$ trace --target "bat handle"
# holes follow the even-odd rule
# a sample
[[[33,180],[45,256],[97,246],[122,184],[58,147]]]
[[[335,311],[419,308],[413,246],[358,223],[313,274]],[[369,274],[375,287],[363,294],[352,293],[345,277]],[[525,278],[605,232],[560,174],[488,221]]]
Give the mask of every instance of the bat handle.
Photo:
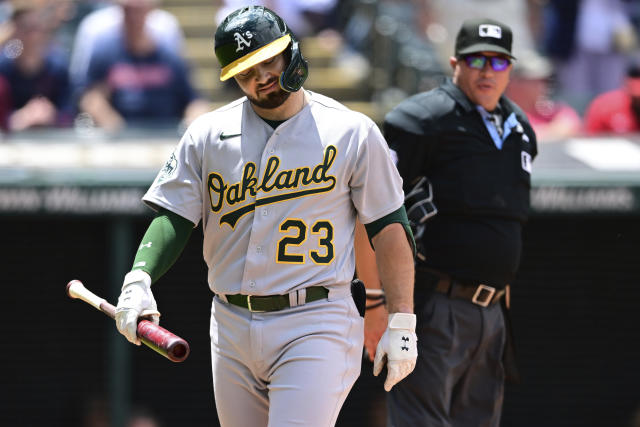
[[[99,308],[99,309],[110,317],[110,318],[115,319],[115,310],[116,308],[111,304],[105,301],[104,301],[100,303]]]

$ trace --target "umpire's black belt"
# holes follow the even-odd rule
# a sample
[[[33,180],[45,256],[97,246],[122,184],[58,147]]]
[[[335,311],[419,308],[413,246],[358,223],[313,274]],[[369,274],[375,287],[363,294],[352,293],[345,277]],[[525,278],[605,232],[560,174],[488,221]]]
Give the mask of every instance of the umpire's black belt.
[[[464,299],[482,307],[487,307],[496,303],[505,295],[505,289],[500,289],[483,283],[471,285],[462,283],[454,279],[450,275],[436,270],[423,268],[422,270],[437,277],[437,281],[434,290],[438,292],[446,295],[452,298]]]
[[[252,312],[269,312],[276,311],[291,307],[290,298],[289,294],[281,295],[262,296],[238,294],[224,295],[227,302],[234,305],[245,308]],[[306,295],[304,303],[308,303],[314,301],[327,298],[329,293],[328,289],[320,286],[305,287]]]

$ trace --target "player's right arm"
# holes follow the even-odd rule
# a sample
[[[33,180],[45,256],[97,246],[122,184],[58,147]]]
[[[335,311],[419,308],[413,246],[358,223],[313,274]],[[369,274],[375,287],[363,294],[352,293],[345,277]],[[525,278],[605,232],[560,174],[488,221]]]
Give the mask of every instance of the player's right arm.
[[[160,209],[154,220],[150,224],[140,244],[134,260],[133,268],[124,278],[121,295],[118,299],[115,319],[118,330],[133,344],[141,345],[136,335],[138,317],[148,317],[155,323],[159,323],[159,314],[155,300],[151,291],[151,284],[159,278],[174,264],[186,245],[193,229],[194,224],[188,220],[174,213],[164,209]]]
[[[134,260],[132,271],[141,270],[147,273],[151,278],[153,283],[160,278],[175,262],[183,250],[194,228],[194,224],[190,221],[175,213],[165,209],[160,208],[156,216],[149,226],[142,240]]]

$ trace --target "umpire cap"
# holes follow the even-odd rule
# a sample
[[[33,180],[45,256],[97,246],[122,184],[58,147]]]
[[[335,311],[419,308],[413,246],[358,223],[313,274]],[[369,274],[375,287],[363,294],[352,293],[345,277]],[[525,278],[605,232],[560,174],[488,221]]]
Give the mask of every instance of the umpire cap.
[[[215,34],[215,53],[222,67],[220,80],[224,81],[254,66],[259,63],[284,52],[287,48],[291,48],[289,64],[280,77],[280,86],[287,91],[296,91],[301,87],[308,74],[308,68],[306,60],[302,57],[297,41],[283,20],[274,12],[263,6],[249,6],[238,9],[227,16],[218,27]]]
[[[494,20],[486,18],[472,19],[464,21],[456,37],[455,50],[455,56],[460,56],[483,51],[500,53],[505,54],[515,59],[511,53],[512,43],[512,32],[510,27],[504,24]]]

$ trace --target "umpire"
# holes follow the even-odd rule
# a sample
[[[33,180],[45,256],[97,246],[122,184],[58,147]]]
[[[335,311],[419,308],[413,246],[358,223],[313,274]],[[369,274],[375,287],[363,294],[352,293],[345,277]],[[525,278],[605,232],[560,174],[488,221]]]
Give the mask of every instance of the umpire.
[[[511,53],[512,31],[508,26],[490,19],[473,19],[464,22],[456,37],[455,56],[449,58],[454,77],[431,91],[415,95],[402,102],[385,117],[384,131],[390,146],[398,155],[398,169],[404,181],[405,203],[420,246],[416,266],[416,305],[419,354],[415,372],[391,390],[389,397],[389,416],[391,426],[499,426],[502,409],[506,368],[503,358],[509,345],[508,311],[508,291],[520,263],[523,225],[528,217],[531,163],[537,152],[536,137],[524,113],[502,94],[508,84],[514,58]]]

